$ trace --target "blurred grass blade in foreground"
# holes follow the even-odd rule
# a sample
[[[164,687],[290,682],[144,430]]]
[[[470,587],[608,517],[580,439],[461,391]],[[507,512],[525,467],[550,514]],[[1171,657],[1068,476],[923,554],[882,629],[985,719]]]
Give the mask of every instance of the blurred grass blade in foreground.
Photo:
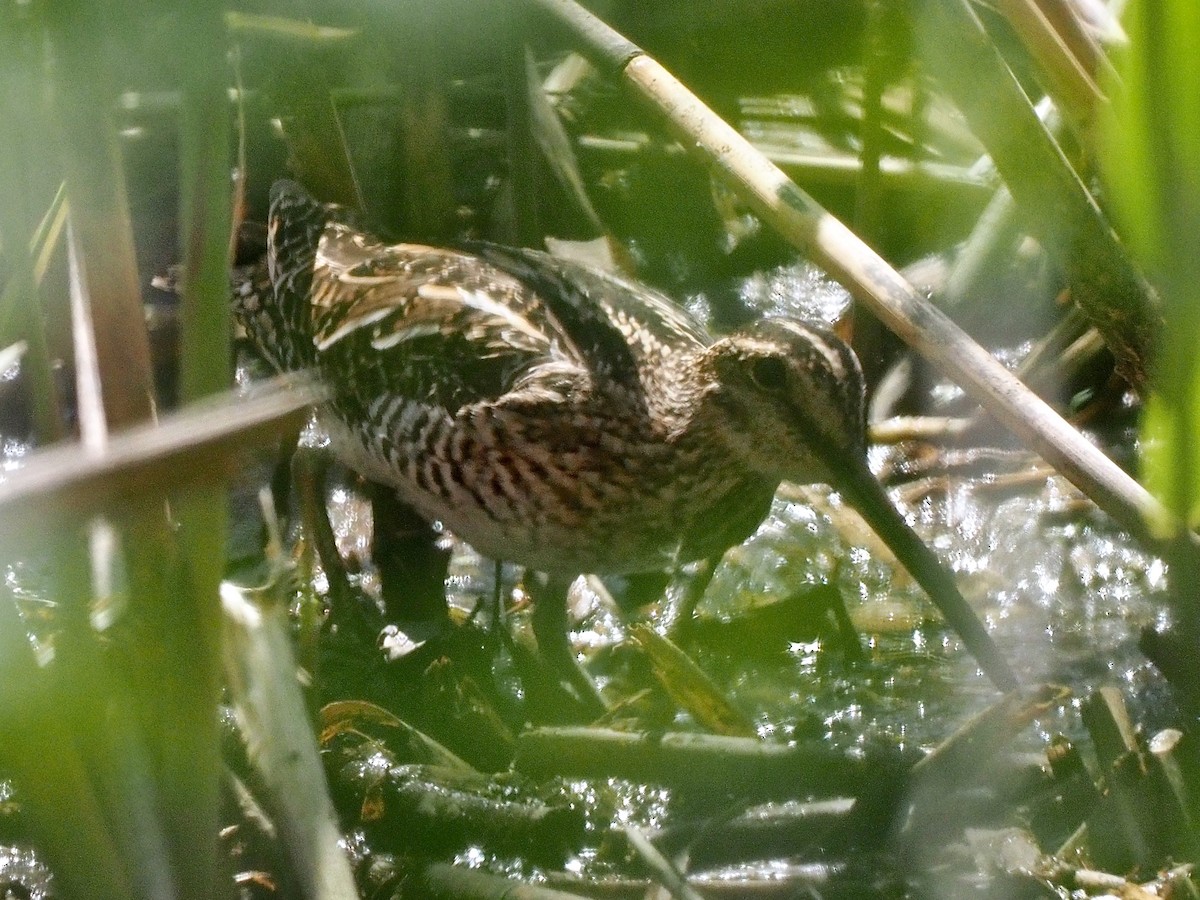
[[[1192,528],[1200,522],[1200,359],[1195,352],[1200,326],[1200,256],[1195,249],[1200,226],[1200,60],[1194,49],[1200,44],[1200,6],[1191,0],[1136,0],[1129,4],[1124,23],[1131,39],[1116,60],[1121,82],[1110,91],[1114,102],[1105,123],[1104,169],[1124,237],[1161,294],[1166,322],[1143,427],[1145,480],[1151,491]]]

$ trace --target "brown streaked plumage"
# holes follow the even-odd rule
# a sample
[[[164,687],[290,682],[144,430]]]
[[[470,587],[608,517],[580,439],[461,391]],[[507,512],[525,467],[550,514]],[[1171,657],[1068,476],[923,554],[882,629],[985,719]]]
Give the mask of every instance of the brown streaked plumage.
[[[317,204],[299,186],[283,181],[273,189],[269,253],[271,297],[243,293],[240,316],[265,355],[280,368],[313,367],[335,392],[327,421],[337,451],[346,463],[369,478],[394,486],[402,498],[488,556],[562,574],[647,571],[718,554],[748,536],[762,519],[780,480],[829,483],[854,503],[936,602],[999,687],[1010,688],[1017,682],[948,574],[895,510],[865,464],[864,379],[848,345],[825,330],[787,320],[769,320],[716,341],[672,301],[647,287],[538,252],[481,244],[458,250],[382,242],[347,225],[338,209]]]

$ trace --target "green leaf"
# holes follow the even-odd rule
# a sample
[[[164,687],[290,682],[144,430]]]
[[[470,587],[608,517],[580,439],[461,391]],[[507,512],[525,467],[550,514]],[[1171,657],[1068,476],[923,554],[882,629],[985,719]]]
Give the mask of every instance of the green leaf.
[[[1143,431],[1147,485],[1172,511],[1194,525],[1200,494],[1200,358],[1195,345],[1200,332],[1200,255],[1194,251],[1200,228],[1200,63],[1200,5],[1190,0],[1135,0],[1128,6],[1125,23],[1130,42],[1115,59],[1119,82],[1108,86],[1112,104],[1104,118],[1103,167],[1118,225],[1137,258],[1160,292],[1166,324],[1163,346],[1159,349]]]

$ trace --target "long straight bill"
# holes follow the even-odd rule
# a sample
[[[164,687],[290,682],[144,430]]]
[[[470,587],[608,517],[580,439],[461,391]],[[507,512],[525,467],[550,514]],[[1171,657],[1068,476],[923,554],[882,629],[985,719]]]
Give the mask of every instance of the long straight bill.
[[[984,672],[998,689],[1008,692],[1020,686],[1017,679],[975,612],[961,595],[952,575],[903,518],[863,460],[842,458],[839,462],[837,473],[840,477],[836,487],[857,510],[926,592],[951,627],[957,632]]]

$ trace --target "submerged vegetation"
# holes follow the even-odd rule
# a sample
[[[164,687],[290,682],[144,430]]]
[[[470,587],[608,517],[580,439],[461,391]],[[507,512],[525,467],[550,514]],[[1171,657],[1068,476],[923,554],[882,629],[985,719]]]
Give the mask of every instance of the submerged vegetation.
[[[0,4],[0,548],[0,887],[14,895],[72,898],[622,896],[1195,896],[1200,846],[1198,543],[1195,236],[1200,226],[1200,16],[1191,0],[1131,0],[1121,15],[1096,0],[593,3],[598,20],[569,0],[212,4],[32,0]],[[716,565],[692,564],[666,578],[579,579],[570,593],[574,647],[607,706],[598,720],[534,651],[529,612],[539,579],[478,557],[330,459],[309,411],[328,391],[307,377],[271,378],[236,331],[230,289],[263,256],[268,190],[289,176],[384,236],[440,244],[481,239],[578,255],[660,287],[719,333],[771,314],[818,320],[853,338],[871,386],[871,467],[958,580],[1024,687],[1001,697],[834,491],[784,484],[759,532]]]

